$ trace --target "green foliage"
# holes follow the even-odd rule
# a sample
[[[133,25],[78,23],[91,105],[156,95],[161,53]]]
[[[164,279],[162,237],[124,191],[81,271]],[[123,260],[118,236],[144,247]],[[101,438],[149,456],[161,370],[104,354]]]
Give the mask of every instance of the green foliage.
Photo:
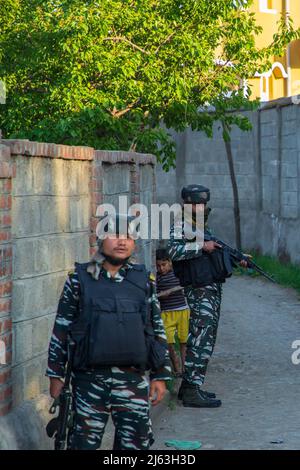
[[[189,125],[195,130],[203,130],[210,136],[214,120],[225,120],[229,127],[235,124],[246,130],[250,125],[241,114],[227,111],[250,105],[239,90],[228,97],[228,92],[234,88],[238,90],[242,81],[269,67],[268,59],[273,53],[280,54],[285,44],[300,35],[282,20],[271,46],[260,50],[255,45],[255,38],[261,31],[253,15],[237,6],[233,0],[139,0],[58,0],[1,0],[0,78],[7,83],[7,104],[0,107],[0,125],[5,136],[78,145],[88,145],[104,149],[133,149],[156,154],[166,170],[174,165],[175,146],[168,129],[183,130]],[[241,5],[247,6],[252,2],[244,0]],[[221,59],[227,66],[218,65]]]

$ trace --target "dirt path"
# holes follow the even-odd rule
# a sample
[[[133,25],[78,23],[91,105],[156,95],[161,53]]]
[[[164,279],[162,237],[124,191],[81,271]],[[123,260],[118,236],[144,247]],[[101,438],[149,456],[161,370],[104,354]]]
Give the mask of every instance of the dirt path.
[[[300,299],[295,291],[279,287],[267,281],[245,277],[236,277],[225,284],[217,344],[213,358],[210,363],[205,386],[207,390],[216,392],[223,403],[222,407],[215,409],[199,409],[185,408],[175,399],[175,407],[167,408],[155,425],[156,442],[152,449],[165,449],[164,441],[168,439],[201,440],[204,449],[300,449],[300,365],[294,365],[291,358],[293,351],[291,344],[296,340],[300,340]]]

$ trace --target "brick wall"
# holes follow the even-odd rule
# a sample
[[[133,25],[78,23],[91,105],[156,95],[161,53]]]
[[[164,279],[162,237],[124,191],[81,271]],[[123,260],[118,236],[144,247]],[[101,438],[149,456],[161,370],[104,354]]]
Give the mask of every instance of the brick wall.
[[[56,313],[57,304],[67,273],[74,265],[74,261],[87,261],[97,248],[95,230],[97,225],[96,208],[103,202],[117,203],[118,194],[127,196],[129,205],[140,200],[149,204],[153,201],[155,157],[148,155],[141,155],[133,153],[96,151],[91,148],[39,143],[26,141],[2,140],[0,148],[0,339],[5,346],[5,358],[0,356],[0,415],[6,414],[11,408],[36,397],[48,389],[48,380],[45,376],[48,343]],[[151,267],[151,245],[138,247],[139,260]]]

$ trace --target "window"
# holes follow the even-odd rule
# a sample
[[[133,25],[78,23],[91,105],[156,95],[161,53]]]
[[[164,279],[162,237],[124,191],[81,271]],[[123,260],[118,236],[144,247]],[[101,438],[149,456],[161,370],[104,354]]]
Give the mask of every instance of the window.
[[[259,7],[261,12],[265,13],[276,14],[277,12],[276,8],[275,10],[274,7],[274,0],[259,0]]]
[[[269,101],[269,81],[268,77],[264,76],[262,76],[261,79],[261,97],[260,97],[262,102]]]

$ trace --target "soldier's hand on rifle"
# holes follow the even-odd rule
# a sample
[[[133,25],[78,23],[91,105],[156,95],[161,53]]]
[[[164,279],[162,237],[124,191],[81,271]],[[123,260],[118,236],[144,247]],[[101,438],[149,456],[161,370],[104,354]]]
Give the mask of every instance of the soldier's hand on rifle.
[[[51,377],[50,378],[50,394],[53,399],[58,398],[58,397],[60,394],[64,385],[62,379]]]
[[[166,392],[166,385],[164,381],[157,380],[153,380],[150,385],[150,400],[152,405],[157,405],[163,398]]]
[[[202,249],[206,252],[210,253],[214,251],[214,250],[218,248],[222,248],[222,246],[216,242],[214,241],[206,241],[205,243],[204,241],[203,247]]]
[[[244,268],[246,269],[248,266],[248,264],[246,260],[241,260],[243,261],[240,261],[239,265]]]
[[[247,260],[241,260],[243,261],[239,261],[241,262],[239,263],[241,267],[246,268],[248,268],[248,265]],[[244,254],[246,253],[242,254],[250,259],[252,258],[252,255],[248,254]]]

